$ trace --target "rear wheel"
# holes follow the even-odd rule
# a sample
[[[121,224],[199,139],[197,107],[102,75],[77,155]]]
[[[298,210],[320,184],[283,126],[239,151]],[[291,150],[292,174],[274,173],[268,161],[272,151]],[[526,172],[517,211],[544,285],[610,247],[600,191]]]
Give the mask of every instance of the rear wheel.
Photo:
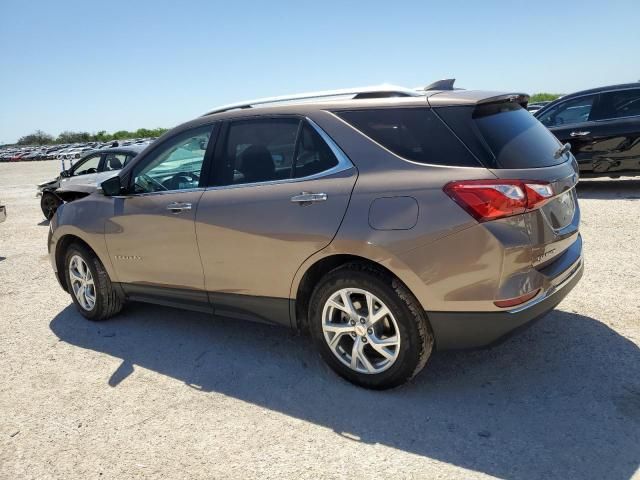
[[[95,254],[82,245],[74,244],[68,248],[65,258],[65,272],[68,289],[74,303],[81,314],[87,319],[96,321],[105,320],[117,314],[122,308],[123,302],[121,297],[114,288],[104,267]]]
[[[62,203],[59,197],[57,197],[54,193],[50,192],[43,192],[41,200],[41,209],[46,219],[49,220],[53,217],[57,209]]]
[[[421,371],[430,356],[433,346],[433,336],[425,314],[416,299],[399,281],[383,271],[361,264],[348,264],[327,274],[317,286],[312,296],[310,307],[310,329],[315,342],[322,356],[332,369],[347,380],[364,387],[378,389],[392,388],[405,382]]]

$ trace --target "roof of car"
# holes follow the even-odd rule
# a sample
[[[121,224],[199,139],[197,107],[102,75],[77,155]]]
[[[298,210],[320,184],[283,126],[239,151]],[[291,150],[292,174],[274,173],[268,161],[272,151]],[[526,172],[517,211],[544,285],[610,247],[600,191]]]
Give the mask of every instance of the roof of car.
[[[113,147],[108,147],[110,148],[92,150],[91,152],[87,152],[88,154],[99,153],[106,153],[129,152],[134,152],[138,154],[148,146],[148,144],[132,144],[132,145]]]
[[[614,85],[604,86],[576,92],[566,95],[558,99],[553,102],[554,103],[561,99],[564,100],[575,97],[580,96],[596,93],[600,93],[606,91],[615,90],[619,90],[633,88],[640,88],[640,82],[635,82],[633,83],[620,84]]]
[[[540,118],[553,108],[560,103],[572,98],[581,97],[586,95],[595,94],[608,91],[629,89],[632,88],[640,88],[640,82],[636,82],[632,83],[629,83],[605,86],[579,91],[561,97],[545,105],[534,113],[535,118]]]
[[[432,106],[459,105],[471,105],[509,99],[523,101],[528,100],[528,95],[523,93],[514,93],[473,90],[438,90],[429,91],[413,96],[399,96],[375,98],[357,98],[324,100],[297,102],[288,102],[284,101],[260,104],[254,107],[249,103],[242,107],[232,108],[226,110],[220,109],[204,115],[207,118],[221,119],[247,116],[277,114],[299,114],[306,111],[323,110],[341,110],[398,106],[422,106],[428,104]]]

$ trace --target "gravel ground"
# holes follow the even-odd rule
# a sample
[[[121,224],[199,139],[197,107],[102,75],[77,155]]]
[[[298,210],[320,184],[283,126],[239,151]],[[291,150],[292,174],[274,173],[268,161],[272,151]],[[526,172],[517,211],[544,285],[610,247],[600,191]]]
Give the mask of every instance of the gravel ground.
[[[426,369],[413,383],[390,392],[371,392],[354,387],[332,374],[313,351],[309,340],[278,328],[207,317],[201,314],[132,303],[120,316],[104,324],[86,322],[74,309],[70,299],[57,285],[46,255],[47,228],[34,195],[34,185],[55,175],[59,162],[0,164],[0,199],[8,205],[9,218],[0,227],[0,478],[357,478],[542,478],[617,479],[640,478],[640,239],[640,180],[584,181],[580,186],[586,266],[585,278],[558,308],[535,326],[499,346],[481,351],[435,353]]]

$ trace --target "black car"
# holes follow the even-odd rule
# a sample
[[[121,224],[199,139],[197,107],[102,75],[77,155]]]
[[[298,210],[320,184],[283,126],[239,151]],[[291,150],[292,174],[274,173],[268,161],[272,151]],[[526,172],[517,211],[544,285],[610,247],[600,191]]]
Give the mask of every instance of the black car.
[[[631,83],[592,89],[574,93],[563,97],[538,110],[534,115],[539,121],[549,128],[562,143],[570,143],[572,152],[578,161],[581,177],[594,177],[603,176],[614,177],[640,175],[640,83]]]
[[[78,161],[70,168],[61,172],[60,176],[53,180],[37,185],[38,191],[37,195],[41,197],[41,208],[44,215],[47,219],[51,219],[58,207],[64,200],[55,192],[63,183],[70,182],[74,182],[76,177],[104,172],[120,170],[132,159],[139,153],[146,148],[147,144],[137,144],[124,147],[118,147],[99,150],[90,152]]]

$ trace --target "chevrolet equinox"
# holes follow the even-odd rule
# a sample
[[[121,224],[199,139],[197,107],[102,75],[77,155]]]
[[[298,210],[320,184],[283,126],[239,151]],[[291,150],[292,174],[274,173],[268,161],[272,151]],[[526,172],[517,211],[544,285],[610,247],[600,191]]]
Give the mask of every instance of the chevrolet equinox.
[[[115,176],[86,190],[81,199],[62,205],[52,219],[48,242],[51,261],[58,279],[82,315],[91,320],[104,320],[117,314],[128,299],[209,312],[216,315],[281,325],[309,332],[322,357],[339,375],[363,387],[381,389],[396,386],[413,377],[424,367],[433,350],[486,346],[554,308],[578,282],[584,269],[576,192],[577,164],[569,150],[526,110],[527,95],[465,90],[416,91],[388,86],[249,101],[222,107],[171,130],[140,153]]]

